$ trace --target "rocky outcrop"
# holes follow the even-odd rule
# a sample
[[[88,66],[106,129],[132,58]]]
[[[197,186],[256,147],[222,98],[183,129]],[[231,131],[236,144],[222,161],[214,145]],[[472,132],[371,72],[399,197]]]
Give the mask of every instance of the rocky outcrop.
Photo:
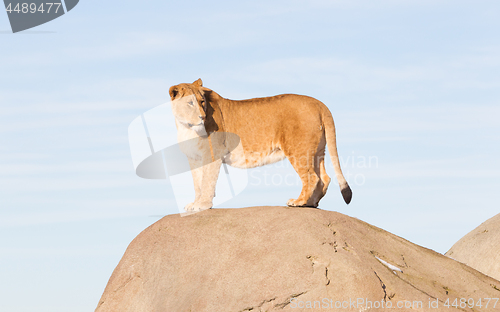
[[[96,312],[120,312],[247,311],[320,311],[339,309],[344,311],[387,310],[402,307],[401,311],[448,311],[452,310],[473,311],[467,306],[459,307],[461,299],[500,298],[500,282],[456,261],[354,218],[335,212],[309,208],[265,207],[253,207],[238,209],[213,209],[186,216],[169,215],[150,226],[133,240],[112,275],[98,305]],[[474,306],[475,311],[496,311],[492,301],[487,308],[483,299],[482,307]]]
[[[497,215],[489,219],[460,239],[446,254],[446,255],[498,280],[500,280],[500,214]]]

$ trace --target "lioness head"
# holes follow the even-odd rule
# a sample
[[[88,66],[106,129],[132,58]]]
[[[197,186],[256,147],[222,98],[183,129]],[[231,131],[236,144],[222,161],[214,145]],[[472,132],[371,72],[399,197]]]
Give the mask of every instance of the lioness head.
[[[196,127],[203,126],[206,115],[206,102],[201,78],[191,84],[185,83],[173,86],[168,90],[172,101],[172,108],[175,118],[181,123],[188,127]]]

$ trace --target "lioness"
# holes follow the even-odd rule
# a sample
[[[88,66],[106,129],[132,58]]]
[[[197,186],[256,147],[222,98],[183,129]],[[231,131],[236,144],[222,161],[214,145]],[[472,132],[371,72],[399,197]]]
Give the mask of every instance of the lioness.
[[[203,80],[199,79],[192,83],[184,83],[173,86],[169,89],[181,150],[188,157],[195,186],[195,201],[185,206],[185,211],[197,211],[212,208],[215,189],[222,162],[237,168],[251,168],[277,162],[287,157],[302,181],[302,190],[298,198],[289,200],[286,205],[297,207],[317,207],[320,200],[325,194],[331,179],[326,173],[324,164],[325,146],[328,142],[330,155],[343,198],[348,205],[351,200],[352,192],[342,173],[337,152],[334,121],[329,110],[322,102],[307,96],[288,94],[244,100],[228,100],[202,85]],[[230,149],[231,145],[238,147]]]

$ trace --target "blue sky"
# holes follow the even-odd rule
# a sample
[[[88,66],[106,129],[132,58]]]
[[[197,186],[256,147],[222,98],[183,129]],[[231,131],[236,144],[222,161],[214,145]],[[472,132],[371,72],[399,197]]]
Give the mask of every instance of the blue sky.
[[[345,206],[336,185],[332,185],[319,207],[356,217],[423,246],[445,253],[460,237],[499,212],[500,157],[500,36],[499,3],[495,1],[272,1],[172,2],[168,1],[82,1],[70,13],[26,33],[10,34],[7,13],[0,16],[0,311],[86,312],[95,308],[108,279],[130,241],[157,218],[151,216],[178,213],[169,181],[145,180],[134,175],[126,131],[131,121],[142,113],[168,101],[169,86],[202,78],[205,85],[227,98],[238,99],[288,93],[311,95],[327,104],[336,120],[339,153],[353,192],[353,202]],[[221,206],[229,208],[263,205],[282,205],[300,192],[300,185],[264,184],[264,176],[295,174],[286,163],[252,170],[247,190]],[[373,163],[364,165],[362,160],[371,158]],[[330,164],[327,170],[333,176]]]

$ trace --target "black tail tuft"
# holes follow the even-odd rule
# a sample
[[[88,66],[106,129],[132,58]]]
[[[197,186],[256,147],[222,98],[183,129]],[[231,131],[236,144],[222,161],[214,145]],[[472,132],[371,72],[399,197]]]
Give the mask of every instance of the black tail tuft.
[[[347,185],[345,186],[341,189],[341,193],[347,205],[348,204],[351,202],[352,196],[352,192],[349,186],[349,185],[345,184]]]

